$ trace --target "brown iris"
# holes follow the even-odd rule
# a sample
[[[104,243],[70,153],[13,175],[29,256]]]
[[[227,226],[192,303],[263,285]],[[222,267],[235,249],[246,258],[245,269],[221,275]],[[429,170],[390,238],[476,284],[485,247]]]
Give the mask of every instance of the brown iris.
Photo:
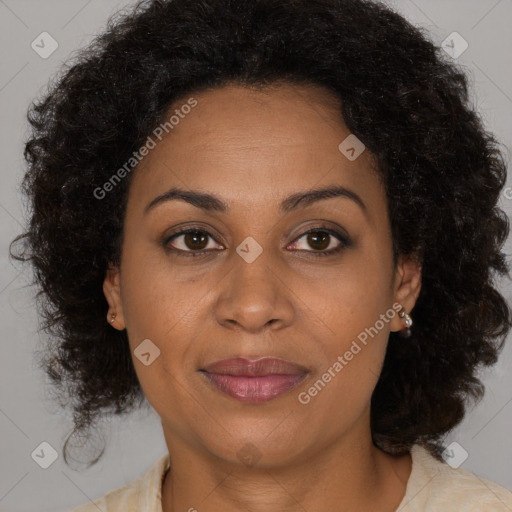
[[[200,231],[192,231],[184,234],[184,242],[187,247],[192,250],[200,250],[204,249],[207,245],[208,241],[208,236],[204,233]]]
[[[311,247],[319,250],[323,250],[328,247],[330,235],[324,231],[316,231],[307,234],[307,240]]]

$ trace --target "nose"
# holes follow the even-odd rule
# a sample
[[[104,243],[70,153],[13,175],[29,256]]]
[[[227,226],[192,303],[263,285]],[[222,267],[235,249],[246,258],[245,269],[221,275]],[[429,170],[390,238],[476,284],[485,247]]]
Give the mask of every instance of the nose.
[[[269,256],[264,251],[253,263],[248,263],[235,254],[233,266],[226,277],[220,283],[221,288],[215,306],[215,315],[218,323],[224,327],[241,329],[253,333],[258,333],[265,329],[277,330],[285,327],[293,323],[294,309],[292,301],[293,293],[284,280],[276,265],[272,265]]]

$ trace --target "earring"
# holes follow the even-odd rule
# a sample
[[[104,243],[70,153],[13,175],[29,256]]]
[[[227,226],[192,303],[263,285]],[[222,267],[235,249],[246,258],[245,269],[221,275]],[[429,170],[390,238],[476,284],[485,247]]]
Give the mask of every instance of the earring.
[[[115,320],[116,316],[116,313],[112,313],[111,316],[111,318],[110,323],[113,324]]]
[[[402,319],[405,326],[402,330],[399,331],[399,335],[404,338],[407,338],[411,336],[411,331],[410,327],[411,327],[413,322],[412,319],[409,314],[406,313],[403,308],[402,309],[399,313],[399,315]]]

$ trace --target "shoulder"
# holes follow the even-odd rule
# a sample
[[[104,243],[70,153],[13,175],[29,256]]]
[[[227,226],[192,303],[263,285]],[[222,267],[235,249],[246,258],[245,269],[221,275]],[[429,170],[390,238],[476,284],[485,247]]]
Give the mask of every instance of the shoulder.
[[[99,509],[103,512],[138,512],[143,509],[146,512],[161,512],[161,486],[163,478],[169,466],[169,454],[165,454],[150,467],[147,472],[138,478],[121,487],[115,489],[98,499],[73,509],[69,512],[98,512]]]
[[[512,492],[504,487],[476,475],[461,468],[453,468],[447,464],[436,459],[424,448],[418,445],[414,445],[411,451],[412,461],[412,469],[407,486],[405,496],[396,512],[432,512],[436,511],[451,512],[512,512]]]

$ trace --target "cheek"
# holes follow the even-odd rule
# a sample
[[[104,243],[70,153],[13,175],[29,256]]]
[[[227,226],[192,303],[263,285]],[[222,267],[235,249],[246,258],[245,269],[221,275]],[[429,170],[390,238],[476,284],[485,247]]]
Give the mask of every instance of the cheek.
[[[123,299],[123,307],[128,333],[135,339],[152,336],[162,344],[170,345],[164,341],[177,337],[180,330],[187,329],[198,321],[198,316],[213,287],[209,279],[181,271],[179,266],[174,266],[165,257],[165,253],[159,254],[153,250],[149,251],[147,247],[140,247],[134,246],[130,252],[126,252],[123,261],[122,293]]]
[[[132,246],[132,250],[123,254],[122,279],[122,300],[127,332],[133,360],[138,379],[147,399],[160,415],[164,415],[166,410],[186,410],[193,389],[188,389],[182,374],[193,371],[193,340],[205,324],[199,317],[203,305],[212,286],[203,280],[189,278],[183,279],[183,273],[172,269],[170,263],[163,261],[147,250]],[[144,362],[143,353],[150,353]]]
[[[330,400],[341,404],[350,409],[366,406],[370,398],[379,376],[386,350],[391,320],[396,313],[392,308],[393,296],[391,286],[390,260],[370,255],[380,253],[373,250],[368,256],[363,252],[353,255],[342,268],[330,276],[329,286],[309,288],[308,302],[311,307],[310,318],[319,317],[327,328],[323,330],[325,337],[320,337],[323,367],[315,377],[315,383],[319,379],[326,383],[324,389],[322,382],[318,383],[311,392],[318,395],[318,405],[323,403],[327,408]]]
[[[125,314],[126,328],[134,366],[140,384],[148,401],[161,416],[165,416],[166,411],[181,411],[183,416],[189,405],[190,395],[193,391],[183,377],[183,373],[193,373],[194,349],[194,340],[198,330],[198,326],[202,327],[206,324],[198,319],[198,306],[207,293],[202,283],[179,283],[175,275],[150,261],[143,255],[137,256],[136,251],[133,256],[127,256],[123,263],[123,309]]]
[[[337,350],[371,326],[391,307],[393,299],[393,291],[390,285],[392,279],[389,260],[384,261],[375,256],[367,256],[363,250],[351,253],[337,268],[323,270],[321,274],[297,277],[295,281],[294,292],[301,300],[309,314],[310,319],[318,318],[323,323],[330,338],[338,339],[339,343],[331,345]],[[390,330],[387,322],[383,330]]]
[[[381,313],[385,315],[386,309],[379,309],[374,299],[371,304],[362,300],[360,307],[356,307],[349,301],[336,311],[329,320],[331,334],[328,339],[323,340],[323,346],[320,350],[324,362],[298,398],[300,403],[308,407],[312,417],[324,418],[327,410],[333,431],[340,427],[349,428],[350,423],[361,417],[369,408],[372,395],[380,374],[385,355],[389,333],[389,323],[379,318]]]

